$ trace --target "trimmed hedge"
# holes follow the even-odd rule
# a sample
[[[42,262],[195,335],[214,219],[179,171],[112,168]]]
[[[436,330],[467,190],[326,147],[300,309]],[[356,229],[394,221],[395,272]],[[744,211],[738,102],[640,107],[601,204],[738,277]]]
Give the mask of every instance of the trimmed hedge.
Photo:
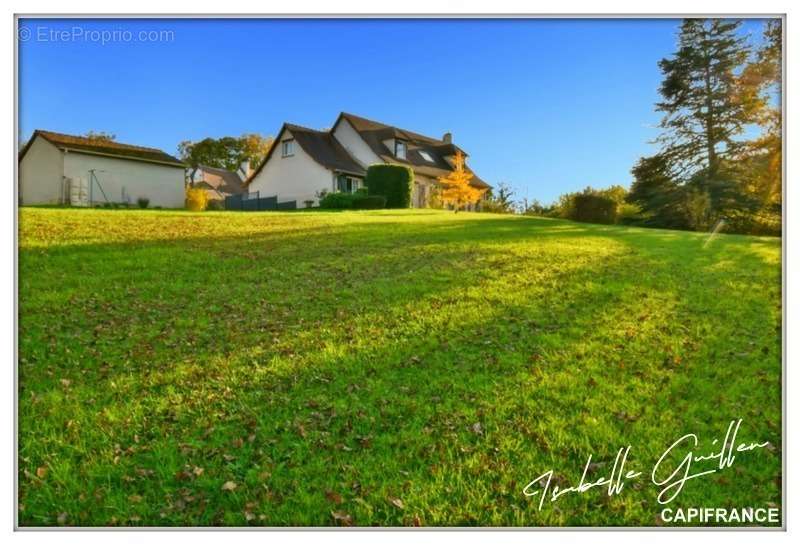
[[[379,195],[370,195],[366,196],[361,196],[352,202],[352,209],[381,209],[386,208],[386,204],[387,200],[385,196]]]
[[[354,193],[335,192],[326,194],[319,202],[320,208],[329,209],[378,209],[385,208],[386,204],[386,197],[379,195],[367,195],[362,189]]]
[[[388,164],[377,164],[368,167],[365,182],[369,195],[380,195],[386,198],[386,208],[411,208],[414,174],[412,169],[404,165]]]

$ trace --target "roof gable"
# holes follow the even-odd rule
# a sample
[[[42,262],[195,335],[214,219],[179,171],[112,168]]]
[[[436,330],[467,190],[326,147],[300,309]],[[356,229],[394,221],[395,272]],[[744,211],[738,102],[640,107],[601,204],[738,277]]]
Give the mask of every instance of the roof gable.
[[[211,187],[211,188],[220,192],[232,194],[243,193],[242,181],[238,174],[228,170],[201,164],[194,168],[192,174],[198,170],[202,170],[217,177],[217,179],[207,179],[203,181]]]
[[[263,169],[270,159],[275,151],[281,144],[284,135],[288,130],[297,144],[316,162],[327,169],[362,176],[366,173],[364,169],[333,136],[332,131],[320,131],[288,123],[284,123],[268,153],[255,170],[244,183],[245,188],[249,185]]]
[[[328,169],[361,175],[365,174],[365,170],[352,157],[333,135],[331,131],[319,131],[296,125],[286,124],[288,128],[299,145],[317,162]]]

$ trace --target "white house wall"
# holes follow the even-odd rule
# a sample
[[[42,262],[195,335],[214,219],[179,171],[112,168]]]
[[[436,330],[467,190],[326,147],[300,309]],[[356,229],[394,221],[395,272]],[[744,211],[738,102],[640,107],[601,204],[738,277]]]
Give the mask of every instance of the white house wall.
[[[365,167],[378,163],[385,162],[377,156],[347,120],[343,119],[335,128],[333,135],[352,156]]]
[[[253,192],[259,191],[261,197],[277,196],[280,202],[289,201],[297,201],[297,208],[305,208],[304,201],[309,200],[318,203],[317,192],[325,190],[330,193],[333,189],[333,173],[312,159],[302,148],[296,140],[294,144],[294,155],[287,157],[281,157],[281,142],[275,141],[278,147],[258,174],[249,185],[248,191]],[[291,133],[287,129],[281,137],[281,141],[292,138]]]
[[[24,155],[19,168],[19,182],[20,200],[22,205],[43,204],[57,204],[61,202],[63,193],[62,175],[63,171],[63,156],[61,151],[52,144],[41,137],[37,136]]]
[[[160,206],[166,208],[183,208],[185,199],[184,190],[184,170],[181,168],[140,161],[122,159],[67,151],[64,157],[64,175],[78,183],[80,179],[87,188],[90,180],[90,170],[95,169],[96,178],[109,201],[114,202],[122,202],[123,188],[134,204],[139,197],[148,198],[151,206]],[[93,190],[93,201],[104,203],[104,197],[95,183]]]

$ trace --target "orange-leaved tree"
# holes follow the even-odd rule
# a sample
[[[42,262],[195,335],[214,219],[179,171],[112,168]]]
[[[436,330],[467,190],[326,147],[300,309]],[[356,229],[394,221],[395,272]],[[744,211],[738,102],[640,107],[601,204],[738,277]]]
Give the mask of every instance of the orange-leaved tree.
[[[461,151],[457,151],[454,163],[454,170],[446,176],[438,177],[438,181],[442,186],[440,198],[446,204],[452,205],[457,213],[459,209],[468,204],[476,203],[481,197],[485,190],[474,187],[469,183],[474,175],[465,169],[464,158]]]

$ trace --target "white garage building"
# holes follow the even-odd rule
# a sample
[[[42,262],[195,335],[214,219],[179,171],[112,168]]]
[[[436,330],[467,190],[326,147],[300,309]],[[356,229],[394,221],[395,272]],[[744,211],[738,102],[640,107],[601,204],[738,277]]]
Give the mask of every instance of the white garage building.
[[[158,149],[129,145],[107,140],[67,135],[37,129],[19,155],[19,205],[49,204],[71,204],[75,206],[88,206],[107,203],[129,203],[135,205],[138,198],[148,198],[151,207],[180,208],[184,207],[184,170],[186,165],[176,158]]]

